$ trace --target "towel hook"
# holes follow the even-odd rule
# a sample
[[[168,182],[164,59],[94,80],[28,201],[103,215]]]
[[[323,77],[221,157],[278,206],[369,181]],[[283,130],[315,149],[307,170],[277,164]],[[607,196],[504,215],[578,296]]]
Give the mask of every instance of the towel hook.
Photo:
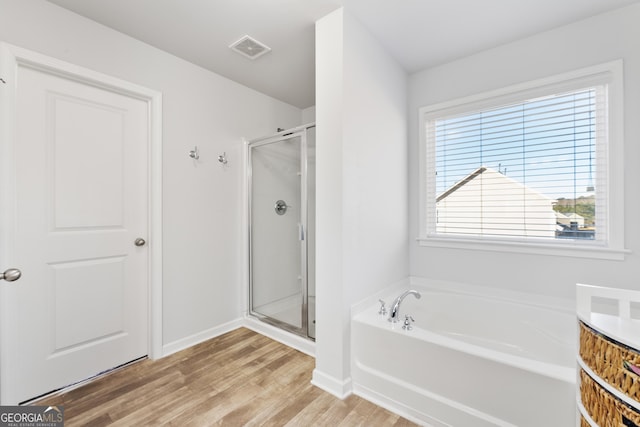
[[[197,145],[196,147],[195,145],[194,150],[189,151],[189,155],[192,159],[197,160],[199,159],[199,151]]]

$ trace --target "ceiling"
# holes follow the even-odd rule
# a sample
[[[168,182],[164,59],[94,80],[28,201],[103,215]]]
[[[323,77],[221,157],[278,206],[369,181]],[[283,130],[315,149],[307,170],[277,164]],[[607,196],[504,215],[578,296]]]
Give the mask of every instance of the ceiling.
[[[56,4],[249,87],[300,108],[315,105],[314,82],[314,22],[342,5],[371,32],[408,73],[414,72],[610,10],[635,3],[639,0],[290,0],[47,0]],[[271,48],[270,52],[253,61],[229,50],[228,46],[245,35],[249,35]]]

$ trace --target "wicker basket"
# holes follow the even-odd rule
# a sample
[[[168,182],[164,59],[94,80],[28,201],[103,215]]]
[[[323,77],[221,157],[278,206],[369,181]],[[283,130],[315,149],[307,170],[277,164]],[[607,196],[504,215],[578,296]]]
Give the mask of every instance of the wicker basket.
[[[580,321],[580,355],[583,361],[600,377],[608,383],[633,399],[640,402],[640,375],[633,372],[625,366],[625,364],[640,368],[640,353],[622,344],[612,340],[605,336],[590,328]]]
[[[618,399],[604,389],[591,378],[582,368],[580,371],[580,394],[582,403],[585,408],[593,420],[601,427],[640,427],[640,413],[633,408]],[[581,425],[587,424],[586,421],[582,421]]]
[[[592,427],[582,415],[580,418],[581,419],[580,426],[581,427]]]

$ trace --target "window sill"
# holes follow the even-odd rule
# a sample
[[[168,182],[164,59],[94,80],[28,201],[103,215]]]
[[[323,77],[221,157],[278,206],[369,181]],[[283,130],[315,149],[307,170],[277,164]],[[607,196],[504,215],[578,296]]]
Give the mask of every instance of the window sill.
[[[436,247],[440,248],[503,252],[566,257],[597,259],[619,261],[623,261],[626,255],[632,251],[626,249],[616,249],[593,245],[580,245],[568,243],[562,244],[555,244],[531,242],[521,242],[489,240],[480,240],[453,238],[431,237],[423,237],[416,239],[421,247]]]

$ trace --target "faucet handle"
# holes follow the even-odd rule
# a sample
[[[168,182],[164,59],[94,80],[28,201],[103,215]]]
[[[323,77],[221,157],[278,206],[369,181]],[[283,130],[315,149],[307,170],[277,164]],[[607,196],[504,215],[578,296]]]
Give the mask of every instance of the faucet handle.
[[[384,301],[381,299],[379,299],[380,304],[381,304],[378,314],[381,315],[386,315],[387,311],[385,305],[385,301]]]
[[[404,323],[403,324],[402,329],[409,331],[413,329],[411,323],[415,321],[412,316],[407,314],[408,315],[405,315]]]

